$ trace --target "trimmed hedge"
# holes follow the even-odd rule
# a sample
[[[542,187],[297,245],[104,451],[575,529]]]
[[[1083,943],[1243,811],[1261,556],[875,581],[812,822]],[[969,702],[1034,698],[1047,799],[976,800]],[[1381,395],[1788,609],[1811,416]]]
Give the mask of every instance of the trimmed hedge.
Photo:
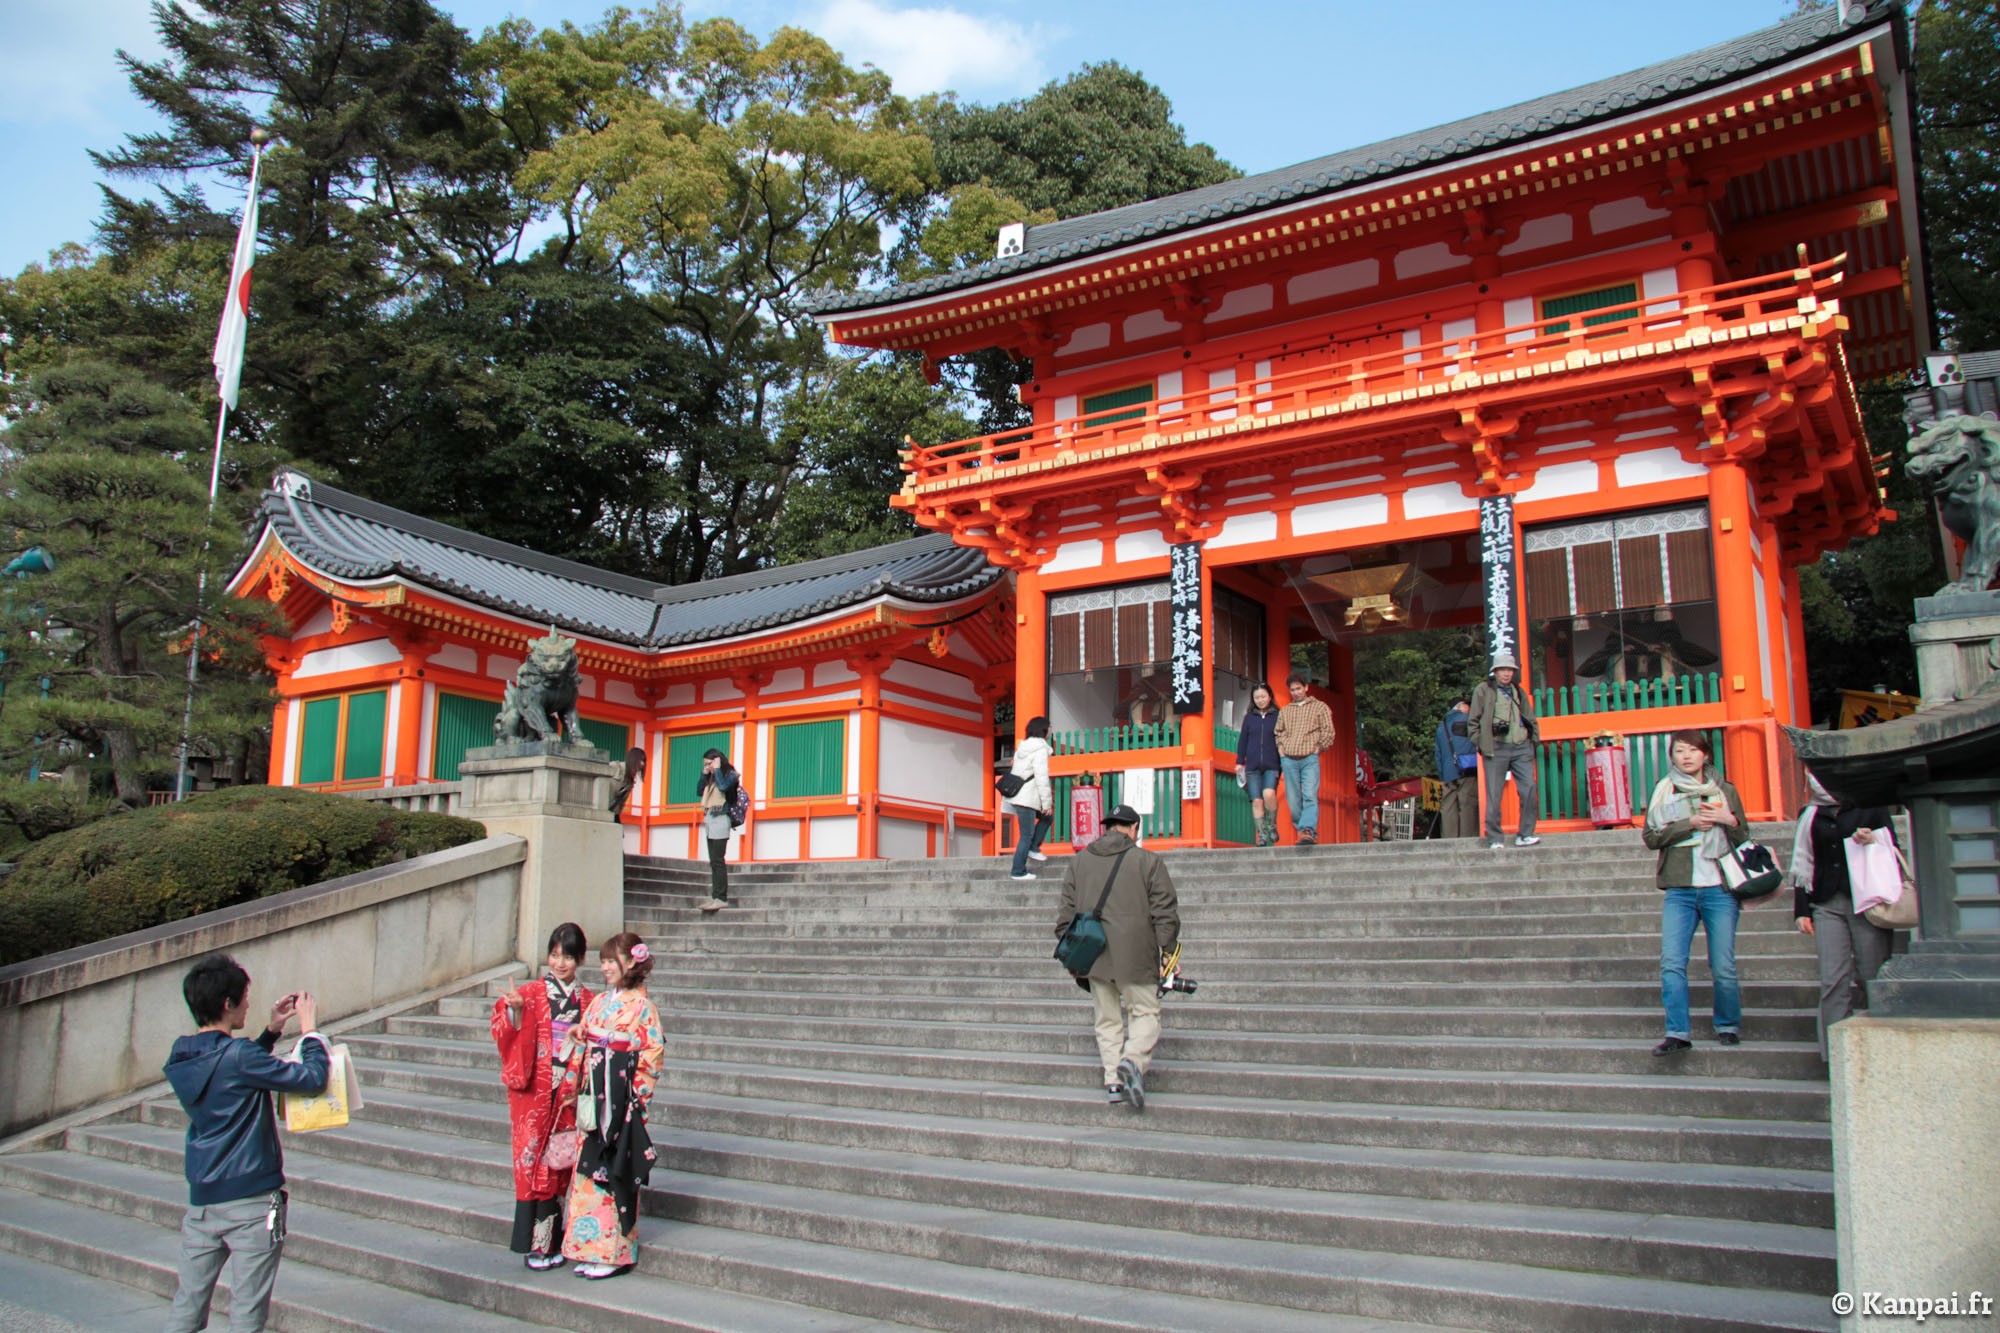
[[[121,813],[35,843],[21,855],[16,872],[0,883],[0,964],[17,962],[479,840],[486,832],[476,821],[438,814],[402,812],[368,800],[296,789],[258,786],[203,793],[176,804]]]

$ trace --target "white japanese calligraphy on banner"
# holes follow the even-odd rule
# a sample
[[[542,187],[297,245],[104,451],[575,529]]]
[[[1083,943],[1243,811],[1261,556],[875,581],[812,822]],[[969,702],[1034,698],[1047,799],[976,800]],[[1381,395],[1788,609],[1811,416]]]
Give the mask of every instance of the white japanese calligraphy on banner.
[[[1495,657],[1504,654],[1519,660],[1519,648],[1516,616],[1517,560],[1512,500],[1511,496],[1483,497],[1480,502],[1480,558],[1484,581],[1486,642],[1489,654]]]
[[[1202,713],[1205,706],[1202,607],[1201,543],[1189,542],[1170,546],[1171,665],[1170,672],[1173,711],[1178,715]]]

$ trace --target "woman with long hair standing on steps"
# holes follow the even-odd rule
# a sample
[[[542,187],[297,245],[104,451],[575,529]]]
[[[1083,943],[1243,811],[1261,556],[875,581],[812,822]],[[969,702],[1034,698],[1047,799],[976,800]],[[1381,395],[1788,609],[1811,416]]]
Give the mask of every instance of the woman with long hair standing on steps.
[[[512,1164],[517,1202],[510,1249],[525,1256],[526,1267],[540,1271],[562,1266],[562,1212],[579,1146],[574,1124],[574,1085],[569,1081],[571,1034],[594,996],[576,978],[588,947],[580,926],[565,922],[550,934],[546,974],[495,1000],[490,1028],[501,1056],[511,1127]]]
[[[605,940],[599,951],[605,990],[586,1010],[573,1054],[577,1086],[576,1124],[583,1134],[569,1201],[569,1227],[562,1254],[576,1263],[575,1275],[587,1279],[611,1278],[630,1270],[636,1261],[640,1187],[648,1181],[655,1156],[646,1121],[650,1098],[664,1064],[664,1037],[658,1014],[644,987],[653,962],[649,949],[639,935],[625,931]]]

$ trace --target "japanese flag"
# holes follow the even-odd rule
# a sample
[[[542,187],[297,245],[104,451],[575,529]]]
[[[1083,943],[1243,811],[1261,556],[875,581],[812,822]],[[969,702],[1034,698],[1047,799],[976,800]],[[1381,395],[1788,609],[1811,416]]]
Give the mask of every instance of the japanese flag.
[[[247,317],[258,222],[259,173],[262,155],[253,152],[252,173],[213,357],[218,388],[224,404],[232,411],[237,405],[247,332]]]

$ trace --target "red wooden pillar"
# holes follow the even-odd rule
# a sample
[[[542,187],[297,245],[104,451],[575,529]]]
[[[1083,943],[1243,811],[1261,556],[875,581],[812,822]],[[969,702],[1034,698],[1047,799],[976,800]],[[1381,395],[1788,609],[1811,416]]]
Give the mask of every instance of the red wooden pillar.
[[[1042,586],[1042,578],[1037,568],[1023,568],[1016,577],[1016,642],[1014,704],[1017,738],[1021,726],[1032,717],[1046,714],[1048,648],[1047,627],[1047,595]]]
[[[1757,576],[1751,538],[1752,530],[1750,482],[1741,463],[1725,458],[1709,465],[1710,521],[1715,549],[1715,592],[1720,623],[1722,691],[1726,721],[1725,747],[1727,773],[1749,811],[1770,810],[1763,739],[1757,728],[1745,724],[1763,720],[1766,715],[1761,689],[1761,662],[1754,581]]]
[[[1328,643],[1329,689],[1335,699],[1335,743],[1321,755],[1321,795],[1323,808],[1332,797],[1333,841],[1347,843],[1360,841],[1359,801],[1356,782],[1357,720],[1353,650],[1340,644]]]
[[[875,859],[879,856],[881,693],[882,675],[891,659],[872,654],[849,662],[860,676],[859,741],[860,751],[858,780],[859,794],[857,809],[859,820],[857,854],[860,859]]]

